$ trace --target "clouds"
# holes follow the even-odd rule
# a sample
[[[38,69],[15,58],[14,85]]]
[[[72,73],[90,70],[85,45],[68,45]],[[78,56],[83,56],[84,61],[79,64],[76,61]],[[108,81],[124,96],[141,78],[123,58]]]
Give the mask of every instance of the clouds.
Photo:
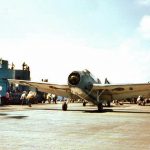
[[[118,56],[120,61],[121,73],[122,77],[129,82],[145,82],[150,80],[149,68],[150,60],[150,49],[149,51],[150,44],[149,39],[150,41],[150,16],[148,15],[144,15],[141,19],[137,25],[137,26],[134,31],[136,31],[131,36],[123,40],[125,41],[121,42],[120,47],[118,44]],[[125,73],[126,75],[126,76],[124,75]],[[121,78],[120,82],[122,80]]]
[[[145,39],[150,39],[150,15],[149,15],[150,13],[149,8],[150,4],[150,0],[137,0],[138,4],[142,6],[143,6],[144,10],[142,8],[142,14],[143,14],[140,20],[139,21],[139,25],[137,29],[137,30],[140,34],[141,37]]]
[[[147,39],[150,39],[150,16],[149,15],[145,15],[145,17],[144,15],[140,22],[139,28],[138,29],[142,36],[143,37]]]
[[[150,6],[150,0],[137,0],[138,4],[145,6]]]

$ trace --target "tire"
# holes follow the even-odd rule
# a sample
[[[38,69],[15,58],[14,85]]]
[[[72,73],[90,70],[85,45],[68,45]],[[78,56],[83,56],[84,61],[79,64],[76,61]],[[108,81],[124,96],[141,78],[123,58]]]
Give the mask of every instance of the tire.
[[[110,101],[108,101],[107,104],[108,107],[112,106],[110,105]]]
[[[83,104],[84,108],[86,106],[86,102],[84,100]]]
[[[101,112],[103,111],[103,106],[101,102],[99,105],[98,103],[98,111]]]
[[[67,103],[65,101],[62,105],[62,109],[63,111],[67,111]]]

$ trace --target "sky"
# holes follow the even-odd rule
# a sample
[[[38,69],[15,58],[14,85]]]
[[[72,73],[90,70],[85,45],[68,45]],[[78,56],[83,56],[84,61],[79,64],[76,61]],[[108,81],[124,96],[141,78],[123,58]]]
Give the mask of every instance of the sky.
[[[11,65],[12,61],[15,65],[15,69],[22,69],[22,63],[25,62],[30,66],[31,74],[31,80],[38,81],[42,79],[47,79],[53,83],[66,83],[68,75],[73,71],[87,69],[103,82],[106,76],[111,83],[137,83],[150,81],[150,0],[43,0],[0,0],[0,57],[5,60],[8,60]]]

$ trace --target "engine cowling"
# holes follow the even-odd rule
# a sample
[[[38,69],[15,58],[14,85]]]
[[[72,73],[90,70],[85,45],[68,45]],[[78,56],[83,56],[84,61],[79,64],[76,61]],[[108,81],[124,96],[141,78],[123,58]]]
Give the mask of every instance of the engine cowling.
[[[78,85],[80,81],[80,76],[79,72],[72,72],[68,77],[68,84],[74,86]]]

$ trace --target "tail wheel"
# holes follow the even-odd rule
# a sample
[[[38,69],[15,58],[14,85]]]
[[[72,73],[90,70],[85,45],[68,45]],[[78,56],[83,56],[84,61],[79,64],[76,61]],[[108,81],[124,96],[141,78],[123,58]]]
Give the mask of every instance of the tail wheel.
[[[83,102],[83,106],[86,106],[86,102],[84,100]]]
[[[67,110],[67,103],[65,101],[62,105],[62,110],[65,111]]]

